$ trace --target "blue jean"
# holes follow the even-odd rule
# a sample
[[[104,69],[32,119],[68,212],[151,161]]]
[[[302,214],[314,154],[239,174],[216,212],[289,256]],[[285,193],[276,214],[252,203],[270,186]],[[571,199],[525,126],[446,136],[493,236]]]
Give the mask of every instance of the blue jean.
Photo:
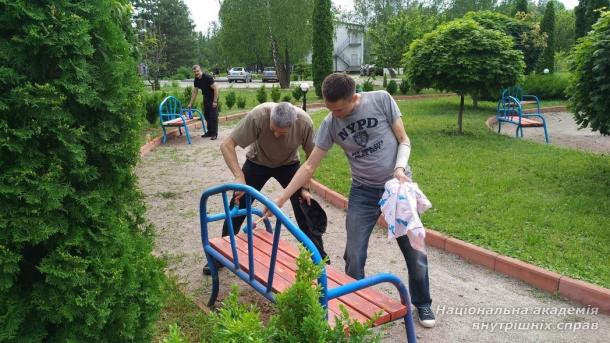
[[[347,240],[344,256],[346,273],[356,279],[361,279],[365,277],[364,268],[366,262],[369,238],[376,223],[381,213],[380,207],[378,203],[384,192],[384,187],[379,188],[352,183],[348,201],[348,207],[346,220]],[[409,279],[409,288],[412,304],[418,307],[431,305],[429,285],[427,256],[411,247],[407,236],[400,236],[396,240],[407,264]]]

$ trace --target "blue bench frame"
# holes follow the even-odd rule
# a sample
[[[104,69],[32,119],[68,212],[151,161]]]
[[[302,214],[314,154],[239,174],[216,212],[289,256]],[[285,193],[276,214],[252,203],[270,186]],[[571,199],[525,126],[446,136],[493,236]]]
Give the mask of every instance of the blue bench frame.
[[[184,129],[188,144],[191,144],[191,140],[188,127],[188,124],[198,119],[189,119],[187,116],[189,109],[181,107],[180,101],[175,96],[167,96],[160,104],[158,108],[160,122],[163,132],[163,136],[162,143],[165,144],[167,139],[166,127],[178,127],[179,133],[182,136],[182,127]],[[191,113],[196,113],[201,121],[202,129],[204,134],[206,133],[206,129],[202,114],[198,109],[191,109]]]
[[[206,256],[212,277],[212,291],[208,304],[209,308],[213,306],[218,296],[219,284],[218,269],[213,261],[219,262],[272,302],[275,302],[275,295],[272,290],[273,279],[282,226],[312,253],[312,261],[319,265],[322,261],[321,255],[313,243],[281,210],[275,203],[255,189],[249,186],[241,184],[223,184],[211,188],[203,192],[200,202],[201,235],[203,250]],[[416,342],[416,338],[412,315],[409,292],[407,288],[398,277],[389,273],[382,273],[333,288],[328,289],[326,271],[324,267],[318,281],[322,291],[320,303],[327,310],[329,300],[367,288],[374,285],[387,282],[393,284],[399,292],[402,304],[406,306],[408,310],[404,318],[408,342],[412,343]],[[269,266],[268,284],[265,285],[255,279],[254,271],[253,242],[253,215],[263,217],[263,212],[259,209],[251,207],[254,200],[258,201],[272,212],[277,219],[273,230],[269,220],[265,217],[264,222],[266,230],[273,235],[271,262]],[[226,258],[210,244],[208,234],[208,223],[215,221],[226,221],[230,237],[233,261]],[[244,230],[247,234],[248,244],[248,272],[241,269],[238,258],[235,234],[231,218],[238,216],[246,216],[246,225]],[[221,194],[225,212],[212,215],[208,215],[207,207],[208,199],[215,194]],[[227,192],[231,194],[236,191],[241,191],[245,193],[241,201],[245,201],[246,205],[245,209],[230,208]]]
[[[515,92],[515,87],[503,89],[502,94],[497,106],[496,119],[498,123],[498,133],[501,133],[502,122],[509,123],[516,125],[515,137],[519,137],[523,138],[523,127],[542,127],[544,131],[545,142],[549,144],[548,132],[545,118],[541,113],[540,101],[538,97],[533,95],[523,95],[520,87],[517,87],[516,96],[510,95]],[[536,106],[536,112],[532,113],[524,113],[523,104],[526,100],[524,99],[532,99],[531,102],[535,102]],[[541,122],[529,119],[534,117],[539,118]]]

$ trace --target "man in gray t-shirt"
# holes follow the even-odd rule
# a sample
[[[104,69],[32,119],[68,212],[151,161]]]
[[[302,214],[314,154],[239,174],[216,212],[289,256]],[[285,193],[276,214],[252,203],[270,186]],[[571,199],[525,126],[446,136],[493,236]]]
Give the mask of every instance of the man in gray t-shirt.
[[[275,201],[280,208],[292,194],[309,181],[324,156],[335,142],[344,150],[350,164],[352,175],[352,183],[349,196],[346,223],[347,240],[344,256],[346,273],[357,279],[364,278],[364,268],[367,256],[368,242],[373,229],[381,213],[379,202],[384,192],[385,182],[395,177],[402,182],[410,181],[411,172],[408,163],[410,151],[410,141],[405,131],[399,108],[393,98],[386,91],[355,93],[355,81],[344,73],[336,73],[328,76],[323,82],[322,91],[326,106],[331,112],[323,121],[316,135],[315,146],[308,159],[297,172],[290,183]],[[411,302],[417,307],[420,324],[425,327],[433,327],[436,323],[431,307],[427,259],[426,255],[412,248],[406,235],[396,239],[407,264]]]

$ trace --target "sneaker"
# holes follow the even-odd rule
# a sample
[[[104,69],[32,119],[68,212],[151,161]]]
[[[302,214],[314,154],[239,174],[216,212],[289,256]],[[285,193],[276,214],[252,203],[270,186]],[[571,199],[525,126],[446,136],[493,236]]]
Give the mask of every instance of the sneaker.
[[[204,275],[211,275],[211,271],[209,267],[208,263],[206,263],[202,271]],[[217,269],[220,269],[224,267],[222,264],[216,261],[214,262]]]
[[[435,326],[435,317],[433,312],[430,306],[423,306],[417,308],[418,315],[419,319],[419,322],[423,327],[427,328],[431,328]]]
[[[216,140],[217,139],[217,135],[214,135],[213,137],[212,135],[210,139],[212,140]]]

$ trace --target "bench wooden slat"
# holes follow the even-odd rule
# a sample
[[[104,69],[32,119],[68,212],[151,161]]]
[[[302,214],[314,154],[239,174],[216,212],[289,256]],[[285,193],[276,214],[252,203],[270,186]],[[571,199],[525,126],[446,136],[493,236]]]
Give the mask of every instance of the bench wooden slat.
[[[345,305],[353,319],[357,318],[354,310],[363,316],[363,321],[368,320],[378,313],[381,314],[374,325],[380,325],[392,320],[392,314],[388,312],[368,299],[355,293],[350,293],[338,298],[339,301]],[[255,249],[264,254],[263,258],[260,262],[269,264],[272,250],[272,245],[268,242],[254,235],[253,242]],[[276,269],[280,265],[291,270],[296,276],[296,261],[294,257],[288,254],[280,248],[276,258]],[[238,247],[243,251],[247,251],[247,236],[242,234],[236,235]],[[327,278],[327,286],[332,288],[342,285],[331,278]],[[255,252],[255,257],[259,258],[260,254]],[[329,309],[336,310],[330,304]]]
[[[521,120],[521,126],[528,127],[542,127],[544,124],[540,121],[534,120],[527,118],[522,117]],[[517,116],[511,116],[507,117],[509,121],[516,123],[520,122],[519,121],[519,117]]]
[[[183,126],[183,123],[181,118],[178,118],[174,119],[163,122],[163,126],[179,127]],[[194,122],[197,121],[199,121],[199,117],[193,117],[193,119],[188,119],[186,120],[186,124],[189,125]]]
[[[403,317],[407,314],[408,308],[399,301],[397,301],[382,293],[374,288],[370,287],[354,292],[360,297],[367,300],[391,315],[392,320]],[[338,271],[332,266],[326,266],[326,271],[328,279],[333,281],[341,285],[356,281],[353,278]],[[280,240],[278,249],[286,253],[294,259],[298,256],[299,252],[296,246],[284,240]],[[273,240],[273,235],[263,230],[254,230],[254,236],[266,241],[268,244],[272,244]],[[378,321],[382,321],[380,317]]]

